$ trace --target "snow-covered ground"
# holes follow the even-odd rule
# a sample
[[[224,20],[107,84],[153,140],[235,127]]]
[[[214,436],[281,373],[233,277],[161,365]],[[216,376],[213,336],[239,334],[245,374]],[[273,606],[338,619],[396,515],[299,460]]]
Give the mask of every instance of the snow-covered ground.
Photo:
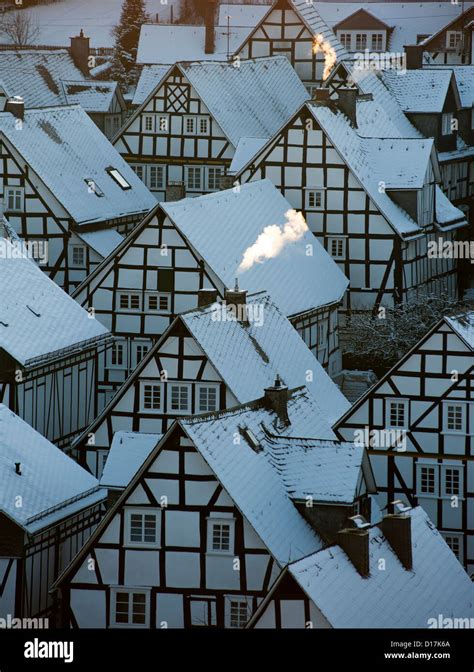
[[[45,5],[37,5],[28,10],[32,16],[32,20],[39,28],[39,33],[34,42],[36,44],[56,46],[69,46],[71,36],[78,34],[81,28],[91,40],[90,44],[92,48],[113,46],[113,39],[111,35],[111,29],[118,23],[122,4],[122,0],[58,0]],[[152,19],[156,20],[157,13],[160,21],[169,21],[172,7],[175,19],[179,16],[181,0],[169,0],[164,4],[159,0],[146,0],[147,9]],[[1,43],[9,41],[2,35]]]

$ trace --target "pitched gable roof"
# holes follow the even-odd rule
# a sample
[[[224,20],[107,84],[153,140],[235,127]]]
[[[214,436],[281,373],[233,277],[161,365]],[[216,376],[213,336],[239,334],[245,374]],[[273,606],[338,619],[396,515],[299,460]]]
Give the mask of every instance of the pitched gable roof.
[[[441,113],[444,107],[449,87],[454,86],[456,96],[457,91],[454,77],[452,71],[443,69],[419,69],[406,71],[401,77],[397,71],[385,71],[381,73],[381,79],[396,99],[403,111],[415,113]]]
[[[5,239],[0,239],[2,250],[5,254],[0,255],[0,285],[2,289],[0,296],[0,345],[14,360],[23,365],[33,365],[34,361],[62,350],[83,346],[86,342],[104,338],[109,332],[101,323],[94,319],[73,299],[57,285],[32,261],[24,256],[19,256],[10,242]]]
[[[5,406],[0,403],[0,480],[2,484],[0,491],[0,510],[30,533],[36,532],[87,507],[100,502],[105,498],[105,494],[94,477]],[[20,463],[21,476],[16,473],[15,463]],[[22,506],[16,506],[17,497],[22,497]]]
[[[154,90],[170,69],[170,65],[145,65],[141,71],[140,76],[134,95],[132,103],[135,106],[143,105],[142,104]]]
[[[237,271],[246,249],[254,243],[268,225],[283,226],[286,221],[285,214],[292,207],[268,179],[241,185],[238,190],[231,189],[200,197],[184,199],[180,201],[161,204],[162,209],[227,288],[233,287]],[[257,264],[239,276],[240,287],[251,291],[266,289],[287,317],[340,301],[347,287],[348,281],[336,264],[320,244],[308,230],[299,240],[286,246],[278,256]],[[307,246],[311,246],[312,255],[307,254]]]
[[[346,28],[351,29],[360,28],[381,29],[389,31],[393,28],[365,8],[361,8],[350,14],[331,27],[334,31]]]
[[[4,135],[72,217],[77,224],[94,223],[126,216],[144,214],[157,204],[155,198],[80,106],[50,108],[25,110],[21,133],[16,129],[15,118],[8,112],[0,113],[0,133]],[[130,189],[123,190],[107,171],[110,166],[117,169],[131,186]],[[100,197],[91,191],[87,181],[92,181],[94,188],[103,193]]]
[[[117,82],[110,82],[79,80],[70,80],[62,79],[61,83],[64,91],[65,101],[68,105],[75,104],[79,104],[87,112],[92,113],[109,112],[113,99],[117,95],[118,87]]]
[[[163,434],[153,434],[134,432],[117,431],[114,435],[103,472],[100,481],[101,486],[107,488],[118,489],[125,488],[130,482],[138,470],[161,439]]]

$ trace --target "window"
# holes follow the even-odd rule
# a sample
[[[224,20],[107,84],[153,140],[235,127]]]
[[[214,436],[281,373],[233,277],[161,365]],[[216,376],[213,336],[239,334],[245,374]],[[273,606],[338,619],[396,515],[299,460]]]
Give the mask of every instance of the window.
[[[186,181],[188,189],[199,190],[201,189],[201,167],[188,167],[186,171],[187,178]]]
[[[452,467],[445,467],[444,470],[444,493],[449,496],[458,495],[460,494],[460,469]]]
[[[419,471],[420,478],[419,491],[420,494],[436,494],[436,471],[437,467],[433,466],[425,466],[421,465]]]
[[[199,121],[199,130],[200,134],[205,135],[208,133],[208,119],[206,118],[201,118]]]
[[[121,118],[118,114],[116,115],[110,115],[105,117],[105,122],[104,133],[106,137],[111,138],[116,135],[120,128],[121,124]]]
[[[188,134],[195,134],[196,123],[196,119],[193,117],[185,117],[184,121],[185,127],[185,133]]]
[[[386,417],[385,421],[388,428],[407,428],[409,419],[408,416],[408,400],[404,399],[386,399]]]
[[[150,599],[150,595],[148,590],[131,589],[123,588],[112,588],[111,593],[111,623],[116,626],[137,627],[148,627],[149,623]]]
[[[363,33],[357,33],[356,36],[356,50],[358,51],[366,49],[367,45],[367,34]]]
[[[165,133],[168,131],[169,127],[169,115],[160,115],[158,118],[158,126],[157,131],[160,133]]]
[[[125,343],[115,342],[110,349],[109,362],[109,367],[122,368],[125,366]]]
[[[160,538],[160,523],[161,511],[145,507],[147,508],[125,509],[125,544],[129,546],[150,547],[155,548],[159,546]]]
[[[318,345],[323,345],[325,342],[325,324],[320,322],[317,326],[317,341]]]
[[[208,385],[200,384],[197,386],[198,396],[197,402],[198,404],[198,412],[212,412],[217,410],[218,392],[218,385]]]
[[[248,605],[246,600],[230,600],[229,611],[229,624],[231,628],[244,628],[249,618]]]
[[[324,194],[323,190],[316,190],[310,189],[312,190],[306,190],[306,201],[308,209],[322,209],[324,206]]]
[[[216,600],[212,598],[196,597],[191,596],[189,599],[190,601],[190,607],[191,627],[211,627],[217,625],[216,612]]]
[[[142,359],[143,359],[150,349],[150,345],[144,343],[134,342],[132,345],[132,349],[134,357],[134,366],[137,366]]]
[[[222,168],[208,168],[208,190],[218,190],[220,187],[220,179],[222,172]]]
[[[76,267],[83,267],[85,264],[85,250],[84,246],[74,245],[72,248],[72,265]]]
[[[351,34],[349,33],[340,33],[340,41],[343,47],[349,51],[351,50]]]
[[[460,46],[462,46],[463,40],[463,33],[460,31],[447,31],[446,38],[446,44],[447,48],[451,49],[455,49]]]
[[[170,295],[148,294],[148,310],[153,311],[159,311],[168,312],[170,304]]]
[[[344,238],[329,238],[329,249],[330,255],[334,258],[332,259],[341,260],[345,259],[345,245],[346,243]]]
[[[141,399],[140,408],[142,412],[162,411],[163,391],[163,386],[161,382],[151,381],[141,381],[140,385],[141,389]]]
[[[382,51],[383,49],[383,33],[374,33],[373,35],[372,33],[371,43],[371,47],[373,51]]]
[[[451,533],[442,533],[446,542],[448,546],[457,558],[461,561],[462,559],[462,539],[460,535]]]
[[[208,518],[208,526],[207,549],[208,553],[233,555],[234,550],[234,518],[223,518],[219,519],[210,517],[212,518]]]
[[[174,412],[190,412],[190,384],[173,384],[169,387],[171,388],[170,397],[170,410]]]
[[[111,166],[105,169],[115,182],[120,186],[122,190],[126,190],[131,189],[131,186],[127,180],[123,176],[119,170]]]
[[[140,295],[135,293],[120,293],[119,298],[119,306],[121,310],[135,311],[140,309],[141,306]]]
[[[445,433],[457,433],[464,434],[466,430],[466,405],[462,403],[445,402],[443,405],[443,428]]]
[[[12,212],[22,212],[24,209],[24,191],[23,187],[5,187],[5,199],[6,207],[7,211]]]
[[[139,179],[143,181],[145,180],[145,167],[142,165],[133,165],[132,163],[131,167],[134,171]]]
[[[155,190],[163,188],[164,178],[164,170],[162,166],[149,166],[149,176],[148,185],[151,190]]]
[[[154,130],[154,115],[144,115],[144,130],[147,132],[153,132]]]
[[[452,124],[453,118],[453,114],[449,112],[450,113],[443,113],[442,116],[442,135],[445,136],[450,135],[453,133]]]

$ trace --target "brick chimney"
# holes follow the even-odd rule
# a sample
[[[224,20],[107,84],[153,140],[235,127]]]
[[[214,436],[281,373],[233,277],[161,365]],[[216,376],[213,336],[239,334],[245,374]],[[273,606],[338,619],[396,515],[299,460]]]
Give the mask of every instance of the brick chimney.
[[[215,50],[215,26],[216,14],[217,0],[207,0],[205,8],[205,14],[204,18],[205,24],[205,54],[213,54]]]
[[[406,66],[407,70],[417,70],[422,68],[423,62],[423,45],[406,45],[404,47],[406,58]]]
[[[198,290],[198,308],[203,308],[213,304],[217,302],[218,293],[216,288],[202,288]]]
[[[18,119],[24,120],[24,111],[25,107],[23,98],[19,96],[15,96],[8,99],[6,102],[4,111],[9,112]]]
[[[81,29],[79,36],[71,37],[70,40],[70,54],[75,64],[85,76],[89,76],[89,66],[90,44],[89,46],[90,39],[84,36],[83,30]]]
[[[344,551],[348,556],[354,566],[362,577],[368,577],[370,573],[369,558],[369,525],[362,516],[358,515],[349,518],[351,526],[340,530],[337,534],[337,543]]]
[[[395,507],[395,513],[390,513],[384,516],[381,524],[381,528],[384,535],[403,566],[408,570],[412,569],[412,549],[411,526],[411,518],[407,512],[411,509],[408,507],[404,507],[400,500],[393,501],[389,508],[393,509]]]
[[[176,201],[184,199],[186,196],[186,192],[184,182],[178,181],[171,181],[167,183],[165,193],[165,201]]]
[[[349,119],[353,127],[357,129],[357,117],[356,110],[358,91],[356,88],[342,88],[338,90],[338,97],[337,104],[339,108]]]
[[[280,426],[287,426],[291,424],[289,419],[287,406],[288,402],[288,387],[283,384],[278,374],[277,374],[274,385],[264,389],[265,395],[264,397],[266,406],[274,411],[278,417],[278,422]]]
[[[225,292],[225,299],[226,305],[234,310],[237,320],[245,326],[249,325],[247,314],[247,290],[239,290],[238,282],[236,278],[234,290],[226,289]]]

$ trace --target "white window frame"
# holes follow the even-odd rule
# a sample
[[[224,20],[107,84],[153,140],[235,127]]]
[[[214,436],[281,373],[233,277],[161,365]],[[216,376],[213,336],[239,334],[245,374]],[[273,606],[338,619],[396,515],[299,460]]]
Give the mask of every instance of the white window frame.
[[[451,123],[454,118],[453,112],[442,113],[442,126],[441,131],[443,136],[446,137],[453,135],[453,131]]]
[[[203,188],[204,166],[185,166],[185,186],[188,191],[198,191],[202,192]],[[193,186],[189,186],[189,170],[199,170],[199,187]]]
[[[463,31],[454,30],[446,31],[446,49],[456,49],[463,44]],[[451,44],[451,38],[460,38],[454,40],[454,44]]]
[[[367,47],[368,38],[368,34],[365,32],[358,32],[356,33],[355,34],[355,49],[357,52],[365,50]],[[363,42],[363,44],[358,46],[358,42]],[[360,40],[357,39],[360,38]]]
[[[325,206],[325,189],[319,188],[307,187],[305,190],[305,206],[306,210],[311,211],[320,211],[324,210]],[[316,200],[316,195],[320,194],[320,205],[310,205],[310,197],[314,194]]]
[[[197,122],[196,134],[200,136],[209,136],[210,122],[209,118],[205,116],[200,116],[202,117],[198,117]],[[205,124],[205,130],[202,130],[202,125],[203,121]]]
[[[438,499],[440,491],[439,484],[439,463],[422,459],[417,461],[416,466],[416,478],[417,486],[415,494],[417,498],[421,498]],[[434,493],[422,492],[421,488],[422,478],[422,469],[425,468],[434,469]]]
[[[225,606],[224,612],[225,620],[225,627],[233,629],[244,629],[247,624],[252,616],[252,598],[247,596],[241,595],[226,595],[224,604]],[[246,608],[247,616],[246,623],[241,625],[232,625],[232,603],[246,603]]]
[[[207,518],[207,543],[206,547],[208,555],[229,556],[234,556],[235,538],[235,518],[231,517],[211,517],[213,516]],[[213,525],[229,525],[229,549],[227,550],[213,549]]]
[[[328,252],[332,258],[336,261],[346,261],[346,250],[347,242],[345,237],[339,236],[328,236]],[[342,243],[342,251],[341,255],[338,254],[334,255],[332,250],[333,246],[333,242],[338,241]]]
[[[132,357],[134,368],[147,356],[152,346],[150,342],[140,341],[135,341],[135,339],[132,343]],[[138,348],[147,348],[147,352],[140,358],[138,356]]]
[[[451,550],[455,556],[461,563],[463,562],[464,550],[463,543],[464,541],[463,534],[458,531],[445,531],[445,530],[440,533]],[[459,554],[455,553],[448,542],[448,538],[456,539],[459,543]]]
[[[144,380],[140,380],[140,406],[140,413],[147,413],[151,414],[162,413],[164,410],[164,384],[162,381],[155,379],[146,379]],[[145,408],[145,386],[155,386],[160,388],[160,405],[156,408]]]
[[[107,368],[113,370],[127,370],[127,340],[122,340],[116,339],[112,345],[108,350],[107,357]],[[122,355],[123,355],[121,364],[113,363],[113,353],[116,346],[122,347]]]
[[[409,399],[405,398],[391,397],[386,397],[385,400],[385,428],[390,429],[409,429],[410,417],[410,404]],[[404,422],[403,426],[399,425],[392,425],[390,418],[391,414],[391,404],[393,403],[402,404],[404,409]]]
[[[450,499],[453,497],[457,497],[458,501],[463,499],[464,482],[464,473],[462,464],[458,463],[447,462],[443,462],[440,466],[441,474],[441,481],[440,496],[444,499]],[[459,474],[459,493],[448,493],[446,485],[447,485],[447,478],[446,478],[448,470],[456,470]]]
[[[205,388],[214,389],[216,393],[216,407],[214,410],[219,410],[219,387],[220,387],[218,383],[206,383],[202,382],[196,384],[196,395],[195,412],[198,413],[214,412],[213,410],[203,409],[201,409],[200,404],[200,394],[201,390]]]
[[[165,166],[161,165],[148,165],[146,172],[146,183],[148,187],[151,191],[163,190],[165,187],[165,177],[166,173],[165,170]],[[161,172],[161,182],[156,181],[156,174]],[[155,171],[155,185],[152,184],[152,179],[153,171]]]
[[[347,31],[338,31],[339,33],[339,40],[344,48],[348,51],[351,51],[352,43],[352,38],[353,36],[351,32]]]
[[[443,419],[442,417],[443,434],[462,435],[466,435],[467,427],[468,404],[461,400],[450,399],[442,401],[442,409]],[[452,428],[448,428],[448,408],[451,406],[457,406],[461,407],[462,411],[462,426],[459,430]]]
[[[20,186],[9,185],[4,187],[4,208],[6,212],[17,213],[24,212],[25,206],[25,198],[24,187]],[[14,207],[10,208],[10,198],[12,198],[13,206]],[[17,201],[19,198],[19,204],[17,207]]]
[[[146,113],[143,115],[143,119],[142,132],[147,133],[153,133],[155,132],[156,120],[156,115],[153,113]],[[148,120],[150,120],[150,128],[147,128],[148,124]]]
[[[216,186],[211,186],[210,181],[210,175],[211,171],[220,171],[218,181],[224,175],[224,171],[223,167],[219,166],[209,166],[206,171],[206,186],[208,191],[220,191],[220,184],[214,185]],[[216,182],[216,178],[214,176],[214,182]]]
[[[153,508],[146,506],[142,507],[125,507],[124,514],[124,547],[129,548],[140,548],[159,549],[161,546],[160,537],[161,539],[162,512],[162,508]],[[131,540],[131,519],[133,515],[150,516],[154,516],[155,520],[155,542]]]
[[[140,291],[126,290],[119,290],[118,295],[118,302],[117,311],[135,314],[142,311],[142,295]],[[131,296],[138,296],[139,300],[139,304],[138,308],[131,308]],[[128,308],[121,307],[121,296],[128,296]]]
[[[160,113],[156,115],[156,119],[155,126],[157,134],[165,134],[169,132],[170,124],[170,118],[169,114]]]
[[[197,125],[197,117],[192,115],[187,115],[183,117],[183,135],[196,135]],[[192,130],[188,130],[188,124],[192,124]]]
[[[110,165],[106,170],[108,174],[120,188],[124,191],[130,190],[132,188],[130,184],[126,178],[122,174],[118,169]]]
[[[189,415],[192,411],[192,384],[180,381],[169,381],[167,389],[167,409],[168,413],[175,415]],[[188,398],[188,405],[185,410],[181,409],[177,410],[172,408],[172,387],[182,387],[187,388]]]
[[[137,176],[142,182],[146,183],[146,166],[142,164],[130,164],[130,166],[134,171]]]
[[[371,34],[371,51],[374,52],[383,52],[384,50],[384,33],[382,32],[375,32]],[[374,42],[380,43],[380,48],[374,46]]]
[[[110,623],[112,628],[138,628],[142,629],[150,627],[150,608],[151,588],[141,587],[130,587],[112,586],[110,592]],[[133,594],[145,594],[145,621],[143,624],[126,622],[127,623],[117,622],[116,617],[116,601],[118,593],[125,593],[129,595],[129,610],[130,608],[130,595],[133,602]]]
[[[83,268],[86,264],[86,246],[79,244],[72,244],[70,250],[71,248],[71,268]],[[75,260],[74,256],[76,251],[81,250],[82,256],[82,261],[81,263]]]

